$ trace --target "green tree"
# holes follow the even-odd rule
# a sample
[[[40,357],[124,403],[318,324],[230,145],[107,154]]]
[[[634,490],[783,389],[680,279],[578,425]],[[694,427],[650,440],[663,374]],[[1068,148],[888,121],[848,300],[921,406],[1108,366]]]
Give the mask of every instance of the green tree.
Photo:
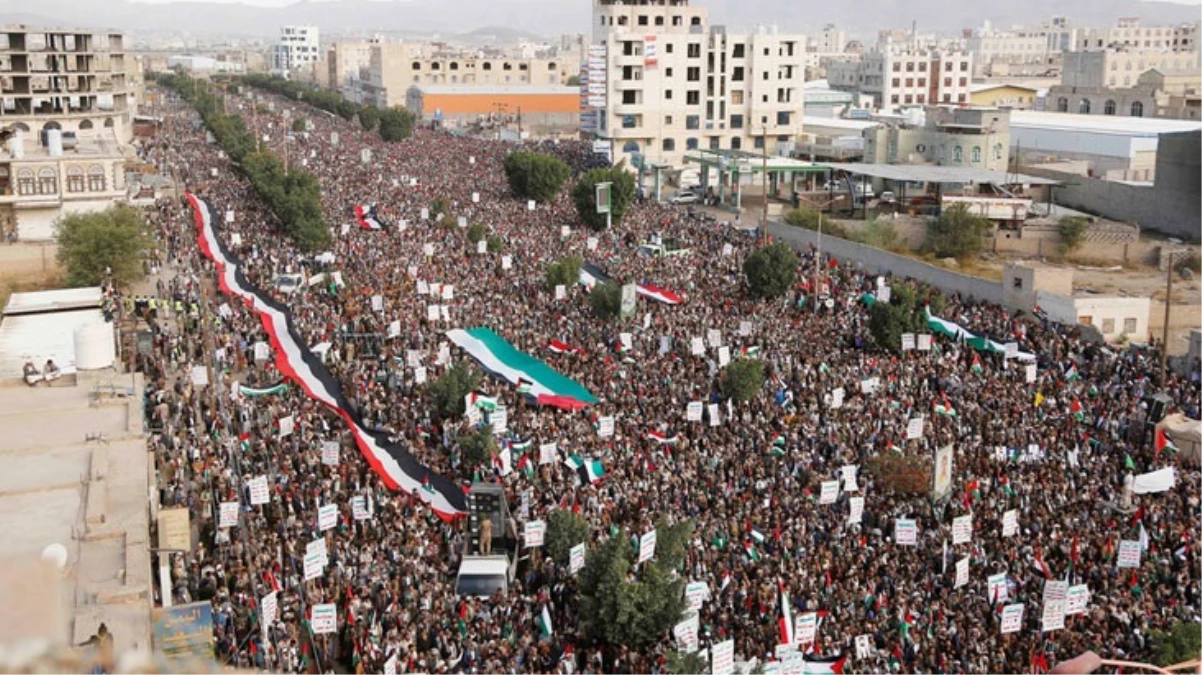
[[[353,102],[341,98],[336,105],[336,113],[345,120],[349,121],[354,119],[358,111],[359,106]]]
[[[710,672],[710,663],[697,652],[686,652],[670,651],[666,657],[666,670],[671,675],[687,675]]]
[[[379,120],[379,110],[373,106],[365,105],[360,108],[358,112],[358,118],[362,128],[366,131],[370,131],[374,129]]]
[[[744,271],[752,296],[763,298],[773,298],[784,294],[793,284],[798,263],[797,256],[790,247],[781,243],[773,243],[749,255],[744,264]]]
[[[542,203],[551,202],[571,173],[570,167],[561,160],[548,154],[518,151],[510,154],[504,159],[504,171],[511,190],[519,199],[531,199]]]
[[[583,264],[582,258],[577,255],[569,255],[548,266],[546,272],[546,281],[548,290],[553,292],[556,286],[564,285],[567,289],[578,283],[580,270]]]
[[[726,367],[721,379],[721,390],[728,396],[739,402],[745,402],[755,397],[763,388],[765,381],[765,374],[762,361],[755,359],[740,359],[730,364]]]
[[[436,413],[443,419],[459,416],[465,413],[465,396],[478,388],[483,377],[465,362],[461,362],[455,364],[440,377],[431,382],[428,387]]]
[[[619,225],[636,194],[636,185],[635,176],[625,169],[624,162],[613,167],[593,169],[583,174],[572,189],[571,195],[578,214],[583,221],[596,231],[605,229],[607,220],[606,215],[597,213],[596,208],[596,184],[611,182],[611,204],[613,225]]]
[[[1176,623],[1167,631],[1152,631],[1151,640],[1155,655],[1154,664],[1161,666],[1167,666],[1181,663],[1197,658],[1202,649],[1202,629],[1196,621],[1181,621]]]
[[[662,521],[656,526],[657,542],[655,557],[637,567],[632,574],[636,559],[631,540],[620,534],[611,537],[601,546],[590,551],[578,579],[586,633],[594,639],[609,644],[641,649],[654,644],[681,619],[685,606],[683,595],[685,579],[679,572],[693,529],[693,521],[683,521],[671,526]]]
[[[449,215],[449,203],[445,197],[438,197],[431,201],[429,209],[430,217],[435,218],[440,217],[440,215]]]
[[[589,296],[589,303],[595,315],[600,319],[607,320],[617,317],[620,313],[622,292],[620,284],[613,282],[595,285]]]
[[[576,545],[585,542],[588,536],[588,523],[583,517],[569,510],[557,509],[550,512],[547,517],[547,526],[545,548],[548,555],[558,564],[566,567],[569,563],[570,549]]]
[[[986,235],[992,231],[992,225],[988,219],[970,212],[966,204],[957,203],[943,210],[939,217],[927,220],[926,250],[940,258],[950,257],[958,259],[977,253],[983,249]]]
[[[487,250],[491,253],[499,253],[503,251],[504,247],[504,243],[500,236],[493,235],[488,237],[487,238]]]
[[[115,204],[103,211],[67,214],[55,223],[58,246],[58,262],[67,268],[67,284],[74,287],[99,285],[106,278],[106,268],[111,269],[111,279],[120,286],[124,286],[143,277],[143,260],[152,240],[146,223],[138,210],[127,205]]]
[[[580,86],[580,77],[576,75],[571,75],[567,80],[565,85],[570,87],[575,86]]]
[[[379,112],[379,132],[382,139],[388,142],[394,142],[406,139],[411,135],[415,124],[415,116],[407,110],[394,108]]]
[[[1066,216],[1059,219],[1058,227],[1061,251],[1066,254],[1073,252],[1081,245],[1089,224],[1088,218],[1078,216]]]
[[[291,128],[294,133],[298,133],[306,131],[306,124],[304,118],[298,118],[293,120]]]
[[[490,464],[493,456],[497,453],[498,449],[491,424],[487,424],[475,430],[458,438],[458,442],[462,458],[466,465],[471,468]]]
[[[820,212],[816,209],[805,207],[790,210],[785,215],[784,219],[787,224],[798,227],[811,230],[817,230],[820,217]]]
[[[487,235],[487,228],[479,222],[470,224],[467,230],[467,239],[473,244],[474,244],[484,239]]]
[[[876,343],[881,349],[899,354],[901,350],[901,336],[906,330],[905,320],[900,308],[890,303],[875,302],[869,310],[869,330]]]

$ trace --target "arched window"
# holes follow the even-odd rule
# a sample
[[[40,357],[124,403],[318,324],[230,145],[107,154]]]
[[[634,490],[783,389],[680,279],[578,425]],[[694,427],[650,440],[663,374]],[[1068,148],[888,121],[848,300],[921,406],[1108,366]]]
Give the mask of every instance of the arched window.
[[[961,146],[958,145],[953,147],[953,161],[957,163],[962,163],[963,159],[963,151]]]
[[[19,195],[31,195],[36,194],[35,187],[35,173],[30,169],[22,169],[17,172],[17,190]]]
[[[690,25],[697,26],[701,25],[701,19],[695,16],[691,18]]]
[[[1060,97],[1057,101],[1057,112],[1068,112],[1069,103],[1067,97]]]
[[[662,145],[664,152],[671,152],[675,150],[675,143],[674,139],[670,138],[664,138]]]
[[[974,146],[971,150],[971,161],[974,163],[980,163],[981,159],[981,150],[980,146]]]
[[[1091,102],[1087,99],[1083,99],[1079,102],[1078,109],[1078,114],[1090,114],[1091,110]]]
[[[625,153],[638,153],[640,148],[639,144],[635,141],[631,140],[632,141],[628,141],[623,145],[622,150]]]
[[[628,18],[625,16],[620,16],[618,19],[618,25],[623,26],[629,25],[628,24]]]
[[[44,130],[61,130],[61,124],[55,121],[51,121],[44,124],[42,128]]]
[[[548,71],[552,71],[556,70],[556,63],[551,61],[548,65]]]
[[[411,69],[415,71],[420,71],[421,69],[421,63],[418,61],[416,61],[412,63]]]
[[[104,121],[104,127],[107,128],[113,128],[114,126],[114,122],[112,118],[111,117],[107,117]]]
[[[699,146],[699,142],[697,138],[691,137],[686,139],[686,149],[690,151],[697,150]]]
[[[483,70],[487,71],[491,71],[492,67],[492,63],[485,61],[483,65]]]
[[[1115,100],[1108,99],[1104,104],[1104,114],[1114,116],[1116,113],[1117,106]]]
[[[57,175],[54,169],[47,167],[39,170],[37,184],[37,193],[43,195],[52,195],[58,193],[57,179]]]
[[[76,166],[68,167],[67,174],[67,191],[71,193],[76,193],[83,192],[85,184],[84,173],[82,169]]]
[[[15,130],[19,130],[25,132],[30,131],[30,127],[26,124],[21,122],[17,122],[12,125]]]
[[[79,127],[80,130],[91,130],[93,127],[93,121],[85,119],[80,122]]]
[[[449,69],[453,71],[457,71],[459,67],[458,63],[454,61],[452,61],[449,66]]]
[[[94,192],[103,192],[106,188],[106,180],[104,166],[96,164],[89,167],[88,174],[88,190]]]

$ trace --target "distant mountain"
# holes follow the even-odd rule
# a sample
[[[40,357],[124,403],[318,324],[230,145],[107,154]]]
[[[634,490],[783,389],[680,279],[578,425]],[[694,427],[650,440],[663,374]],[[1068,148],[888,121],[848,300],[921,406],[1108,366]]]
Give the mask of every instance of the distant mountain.
[[[36,14],[31,12],[31,0],[0,0],[0,22],[77,26],[81,17],[95,17],[96,24],[131,31],[170,30],[197,36],[274,36],[282,24],[311,24],[331,33],[403,33],[417,35],[464,36],[465,41],[503,41],[591,31],[591,0],[339,0],[324,2],[303,1],[281,7],[264,7],[233,3],[187,1],[150,4],[118,0],[36,0]],[[1198,20],[1199,6],[1140,0],[1018,0],[987,4],[957,0],[859,0],[855,2],[799,2],[795,0],[692,0],[710,10],[711,22],[741,29],[757,24],[775,24],[784,32],[813,32],[832,21],[850,34],[873,35],[879,28],[907,28],[916,21],[920,31],[951,31],[978,26],[988,18],[997,27],[1036,22],[1054,15],[1066,16],[1077,26],[1111,26],[1119,17],[1138,16],[1147,24],[1172,24]]]

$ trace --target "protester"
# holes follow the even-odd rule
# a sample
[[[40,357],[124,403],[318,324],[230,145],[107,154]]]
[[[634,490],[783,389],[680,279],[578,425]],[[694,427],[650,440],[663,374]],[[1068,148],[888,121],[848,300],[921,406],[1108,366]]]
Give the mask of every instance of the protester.
[[[1085,652],[1129,660],[1151,658],[1150,632],[1199,618],[1199,475],[1145,433],[1146,397],[1163,390],[1177,409],[1198,414],[1200,384],[1173,376],[1157,386],[1157,353],[1089,344],[1073,329],[1026,318],[969,298],[947,297],[942,317],[1036,355],[1037,380],[1027,384],[1025,365],[937,337],[933,349],[894,357],[874,346],[861,296],[878,282],[851,265],[803,251],[798,286],[780,301],[753,301],[743,287],[741,265],[757,242],[734,228],[693,222],[677,207],[640,202],[611,231],[593,232],[579,221],[567,192],[532,209],[509,194],[501,166],[510,145],[424,130],[394,145],[350,122],[273,96],[271,113],[252,115],[249,98],[230,96],[227,109],[241,114],[268,149],[317,176],[334,241],[327,258],[298,251],[240,173],[206,136],[196,113],[169,95],[169,129],[140,148],[144,159],[176,168],[182,181],[223,215],[219,235],[241,261],[247,280],[289,307],[306,346],[326,345],[323,359],[366,424],[396,436],[420,462],[465,485],[475,477],[503,484],[511,506],[529,494],[530,518],[573,507],[590,523],[590,548],[617,531],[643,532],[660,518],[696,520],[696,534],[680,574],[707,584],[711,595],[700,611],[701,649],[732,638],[740,659],[770,661],[780,640],[781,588],[787,591],[793,617],[821,611],[814,653],[848,655],[847,672],[1018,672]],[[281,383],[262,324],[247,306],[217,292],[214,269],[197,248],[193,211],[184,201],[162,200],[153,215],[164,257],[155,299],[125,298],[126,306],[152,320],[154,351],[141,356],[162,504],[188,506],[202,536],[196,551],[174,558],[174,600],[212,602],[218,657],[239,667],[294,672],[332,671],[336,666],[379,673],[392,656],[399,672],[664,672],[666,654],[678,647],[669,633],[651,650],[605,649],[583,638],[572,574],[543,556],[532,559],[506,597],[461,598],[453,591],[465,530],[432,514],[418,496],[390,491],[357,450],[343,420],[295,386],[263,396],[240,394]],[[601,460],[606,477],[582,486],[576,471],[557,462],[529,472],[467,467],[454,438],[471,428],[463,418],[439,422],[426,385],[418,383],[407,355],[416,351],[431,381],[446,371],[439,348],[459,359],[444,330],[485,326],[587,388],[600,402],[580,413],[533,405],[500,380],[485,379],[484,390],[507,406],[511,435]],[[648,282],[684,297],[678,306],[640,299],[635,316],[621,325],[594,318],[583,287],[558,300],[545,283],[545,265],[573,252],[623,282]],[[889,492],[867,469],[871,457],[891,453],[930,458],[947,443],[955,446],[953,494],[941,502]],[[748,403],[729,404],[720,392],[717,350],[691,356],[690,343],[716,329],[733,354],[756,347],[771,377],[763,392]],[[1088,611],[1066,619],[1064,629],[1040,633],[1046,579],[1089,585]],[[318,578],[305,582],[302,563],[323,504],[338,504],[338,525],[325,533],[329,564]],[[1173,489],[1133,496],[1130,510],[1120,508],[1125,477],[1170,466],[1179,472]],[[579,171],[598,164],[587,142],[540,144]],[[844,465],[859,466],[858,489],[820,505],[821,482],[840,479]],[[691,254],[652,260],[634,252],[655,236],[672,237]],[[460,217],[500,238],[503,251],[479,254],[458,225]],[[309,631],[313,605],[337,603],[338,632],[315,636]],[[1116,567],[1122,540],[1147,540],[1138,568]],[[325,275],[321,282],[286,293],[276,290],[279,274]],[[686,405],[718,403],[719,423],[686,421]],[[1001,636],[1001,606],[1025,605],[1020,630]],[[374,203],[384,230],[360,229],[351,209]],[[972,513],[971,543],[951,545],[952,519]],[[896,521],[916,520],[917,545],[894,543]],[[271,502],[251,507],[251,480],[267,476]],[[236,528],[220,528],[219,503],[240,503]],[[988,595],[985,577],[1005,572],[1007,601]],[[616,418],[614,438],[599,439],[593,423],[602,415]],[[453,300],[419,295],[418,286],[453,285]],[[542,637],[535,618],[549,604],[555,624],[551,637]],[[864,497],[863,523],[847,525],[851,497]],[[1019,533],[1003,538],[1003,513],[1017,509]],[[956,561],[970,557],[970,582],[956,588]],[[355,519],[350,503],[358,496],[372,506],[370,519]],[[907,422],[925,416],[924,436],[906,441]],[[813,301],[821,282],[830,283],[833,308]],[[276,620],[265,621],[263,599],[276,590]],[[449,320],[429,320],[429,304],[447,305]],[[323,462],[323,442],[339,443],[336,463]],[[283,134],[299,117],[313,123],[310,132]],[[651,430],[679,436],[674,446],[648,439]],[[203,385],[198,373],[212,358],[216,381]],[[559,355],[545,348],[554,339],[580,350]],[[868,634],[872,653],[858,656],[854,638]],[[632,333],[632,350],[618,354],[620,332]],[[865,378],[879,378],[878,392],[862,393]],[[296,428],[282,438],[279,421],[288,416]]]

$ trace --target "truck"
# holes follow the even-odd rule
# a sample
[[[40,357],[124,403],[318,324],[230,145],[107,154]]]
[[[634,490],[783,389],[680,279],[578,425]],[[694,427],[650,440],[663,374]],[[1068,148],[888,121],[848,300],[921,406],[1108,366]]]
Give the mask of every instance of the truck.
[[[456,593],[463,596],[476,597],[490,597],[498,593],[506,594],[516,578],[518,558],[518,539],[516,522],[510,515],[503,487],[492,483],[474,483],[468,492],[468,510],[467,535],[464,539],[462,557],[456,580]],[[492,524],[491,543],[490,549],[486,554],[481,547],[481,526],[486,517]]]

